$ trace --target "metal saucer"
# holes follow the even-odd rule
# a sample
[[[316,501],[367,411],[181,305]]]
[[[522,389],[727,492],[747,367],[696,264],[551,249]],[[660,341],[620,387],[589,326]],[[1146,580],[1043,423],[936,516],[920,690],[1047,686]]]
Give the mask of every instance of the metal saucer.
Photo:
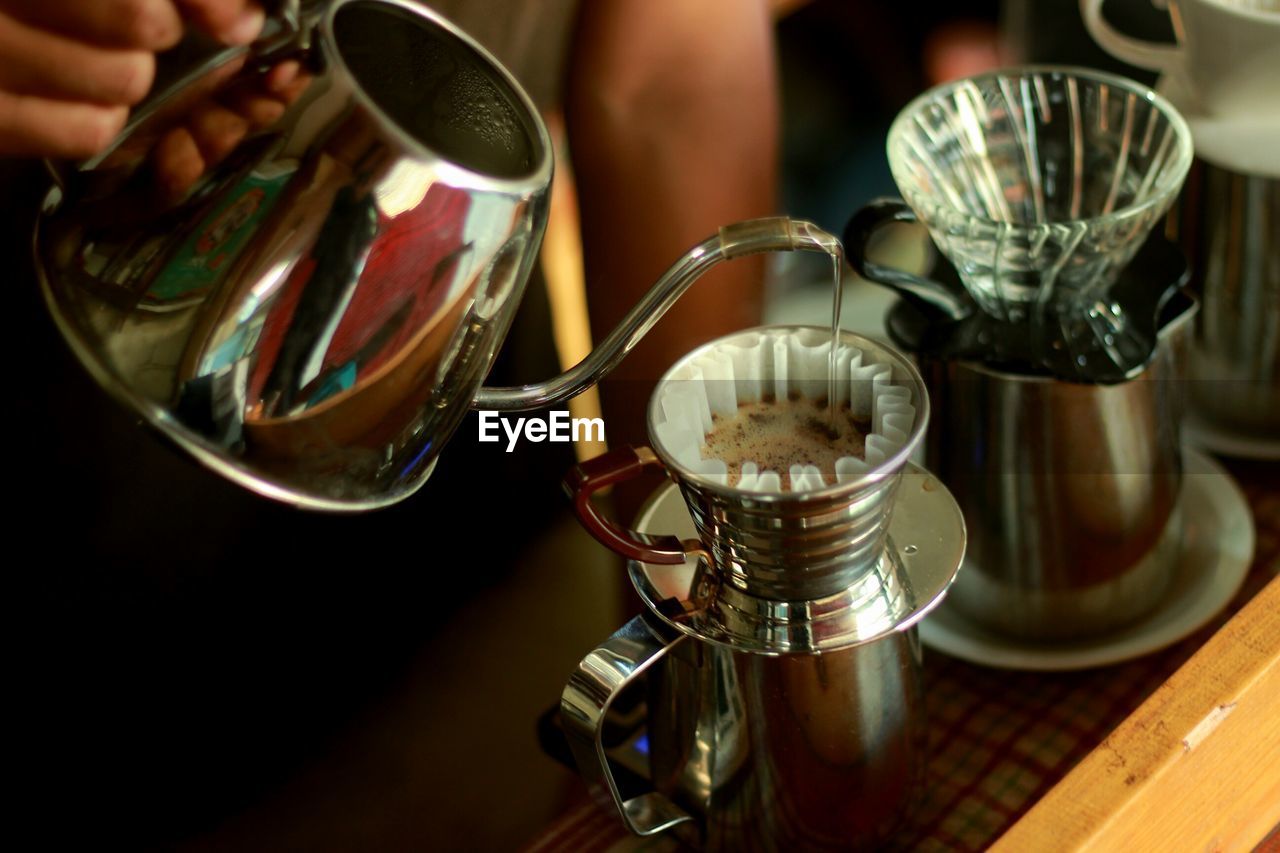
[[[888,546],[875,568],[846,590],[832,596],[804,601],[779,601],[760,598],[718,581],[696,560],[688,560],[681,566],[661,566],[629,561],[628,570],[633,583],[648,607],[673,629],[713,643],[764,654],[831,651],[871,642],[889,633],[909,629],[941,602],[962,564],[966,538],[964,521],[955,499],[935,476],[909,462],[900,484],[889,529]],[[673,483],[656,490],[639,514],[634,529],[642,533],[697,537],[696,531],[680,492]]]

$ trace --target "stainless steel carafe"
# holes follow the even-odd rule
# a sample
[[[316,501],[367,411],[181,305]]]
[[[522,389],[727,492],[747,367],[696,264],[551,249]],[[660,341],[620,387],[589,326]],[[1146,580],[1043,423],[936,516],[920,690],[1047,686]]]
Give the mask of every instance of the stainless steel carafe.
[[[618,449],[576,467],[565,481],[583,525],[604,544],[631,557],[629,577],[648,608],[579,663],[562,695],[561,716],[581,771],[636,835],[675,831],[688,843],[708,850],[788,850],[871,848],[905,816],[919,790],[927,747],[916,622],[941,600],[963,560],[966,529],[957,504],[938,479],[907,461],[924,436],[929,407],[920,375],[900,353],[867,339],[844,332],[841,343],[857,347],[877,364],[889,364],[918,411],[911,432],[891,456],[862,474],[810,492],[761,493],[720,484],[681,465],[660,441],[661,401],[656,394],[648,416],[653,449]],[[615,770],[614,709],[632,685],[646,691],[645,738],[648,758],[643,789],[629,788]],[[675,484],[657,493],[631,531],[603,517],[590,500],[593,493],[653,465],[663,466]],[[673,376],[728,336],[688,355],[667,374]],[[793,332],[788,326],[739,333]]]
[[[903,476],[889,533],[890,547],[870,571],[839,594],[794,601],[763,598],[723,587],[715,603],[706,601],[706,569],[630,563],[631,579],[648,608],[587,656],[573,673],[562,698],[562,718],[581,772],[635,834],[650,835],[671,830],[689,844],[708,850],[871,849],[901,823],[920,795],[928,744],[916,623],[938,601],[958,569],[964,547],[963,524],[953,499],[935,478],[913,467]],[[619,782],[609,730],[614,703],[634,684],[646,697],[647,786],[637,791]],[[640,530],[693,536],[693,526],[677,491],[670,487],[640,516]]]
[[[1171,218],[1192,269],[1191,284],[1202,302],[1188,364],[1193,412],[1206,427],[1242,438],[1274,442],[1280,434],[1280,177],[1245,173],[1197,159]]]
[[[993,368],[977,361],[940,357],[927,351],[915,353],[932,400],[943,416],[935,420],[926,442],[925,462],[949,486],[963,510],[970,533],[966,569],[950,594],[952,604],[981,624],[1027,640],[1064,640],[1097,635],[1132,622],[1157,606],[1174,577],[1187,520],[1182,511],[1182,424],[1185,405],[1185,363],[1197,306],[1192,298],[1177,293],[1161,319],[1154,356],[1138,375],[1117,384],[1091,384]]]
[[[586,693],[622,687],[641,675],[647,676],[648,749],[654,792],[616,800],[630,831],[643,836],[671,829],[688,843],[709,850],[869,849],[887,836],[921,793],[927,743],[918,636],[914,630],[895,632],[875,642],[822,655],[765,656],[666,633],[649,618],[638,616],[585,659],[565,699],[566,706],[593,716],[599,710],[574,706]],[[576,758],[583,769],[602,761],[593,741],[576,734]],[[608,779],[598,772],[593,780],[607,789]],[[577,726],[599,725],[589,717]]]
[[[543,121],[514,78],[471,38],[425,6],[408,0],[289,1],[254,47],[199,51],[192,38],[178,53],[200,55],[144,106],[107,152],[87,163],[53,168],[59,183],[48,195],[35,234],[36,264],[50,311],[76,355],[99,383],[177,446],[217,472],[266,496],[311,508],[360,511],[394,503],[420,488],[468,409],[521,410],[548,406],[585,390],[622,359],[705,267],[742,253],[799,248],[826,252],[834,238],[782,217],[725,229],[681,258],[587,359],[560,377],[518,389],[480,388],[514,316],[544,233],[553,153]]]
[[[1045,357],[1026,323],[1003,321],[965,307],[956,268],[937,255],[924,275],[876,264],[866,253],[870,235],[884,223],[914,219],[914,213],[901,202],[876,201],[854,214],[844,238],[853,267],[867,279],[895,288],[903,298],[888,317],[891,336],[917,359],[938,416],[931,424],[923,461],[955,494],[970,529],[966,568],[951,595],[952,604],[980,625],[1029,641],[1071,640],[1101,634],[1132,622],[1154,609],[1170,586],[1182,547],[1182,428],[1186,390],[1186,352],[1198,304],[1180,289],[1188,277],[1187,262],[1177,247],[1157,234],[1140,243],[1095,312],[1101,317],[1113,306],[1123,306],[1129,340],[1143,357],[1126,364],[1086,358],[1088,378],[1061,366],[1069,347]]]

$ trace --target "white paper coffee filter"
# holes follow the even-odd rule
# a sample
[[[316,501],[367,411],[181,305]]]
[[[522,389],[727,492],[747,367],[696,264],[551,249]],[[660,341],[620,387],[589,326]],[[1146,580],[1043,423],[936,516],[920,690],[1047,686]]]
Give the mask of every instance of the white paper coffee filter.
[[[654,438],[666,454],[697,477],[728,485],[728,467],[722,460],[702,458],[701,451],[715,415],[734,416],[740,404],[760,402],[767,394],[784,401],[794,391],[807,400],[827,397],[828,359],[832,339],[818,330],[748,333],[712,348],[667,377],[658,388]],[[848,401],[853,418],[870,422],[870,431],[865,438],[865,459],[849,456],[838,459],[834,470],[837,484],[853,480],[886,461],[905,445],[915,424],[916,410],[910,387],[895,380],[891,363],[875,361],[862,349],[842,344],[837,349],[838,405]],[[781,472],[760,471],[756,462],[744,462],[736,488],[759,492],[782,492]],[[793,493],[829,487],[817,466],[795,465],[789,472]]]

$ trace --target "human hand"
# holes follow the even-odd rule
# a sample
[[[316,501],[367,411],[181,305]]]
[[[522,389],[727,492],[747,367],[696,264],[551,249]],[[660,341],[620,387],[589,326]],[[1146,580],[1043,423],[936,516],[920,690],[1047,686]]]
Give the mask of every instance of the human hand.
[[[245,44],[258,37],[265,15],[254,0],[0,0],[0,156],[38,156],[79,159],[100,153],[122,130],[131,106],[145,98],[155,77],[155,54],[173,46],[182,38],[185,20],[227,44]]]

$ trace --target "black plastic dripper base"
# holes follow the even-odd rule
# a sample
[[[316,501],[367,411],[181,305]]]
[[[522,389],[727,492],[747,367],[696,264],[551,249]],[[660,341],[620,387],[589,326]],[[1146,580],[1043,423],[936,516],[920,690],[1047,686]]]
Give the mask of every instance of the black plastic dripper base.
[[[1089,335],[1072,336],[1077,340],[1092,341],[1073,350],[1058,340],[1049,344],[1036,340],[1035,325],[1028,319],[1012,322],[975,310],[965,319],[953,320],[900,299],[887,316],[887,328],[894,343],[910,352],[944,360],[962,360],[976,362],[1000,371],[1092,384],[1114,384],[1131,378],[1143,371],[1154,356],[1160,329],[1187,310],[1194,300],[1182,291],[1189,278],[1189,268],[1181,249],[1158,233],[1149,237],[1108,293],[1107,302],[1121,305],[1126,324],[1125,333],[1127,356],[1118,363],[1113,353]],[[958,273],[940,252],[934,251],[934,268],[926,273],[927,277],[959,292],[964,292]],[[1061,329],[1061,321],[1051,315],[1046,317],[1040,328]]]

